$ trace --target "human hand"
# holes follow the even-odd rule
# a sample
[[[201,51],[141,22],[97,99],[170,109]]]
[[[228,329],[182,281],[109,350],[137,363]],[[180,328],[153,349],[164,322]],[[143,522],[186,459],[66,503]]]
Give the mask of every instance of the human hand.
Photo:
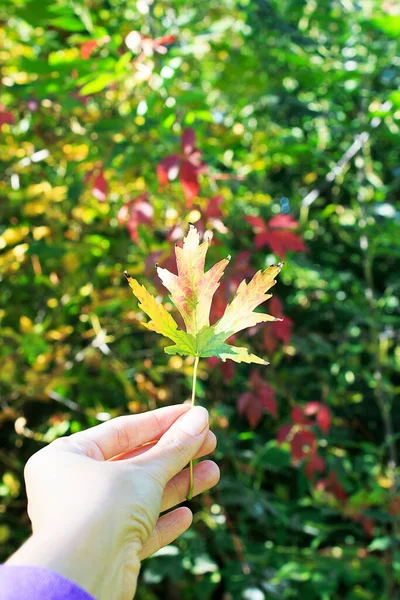
[[[186,507],[178,508],[158,518],[160,514],[185,500],[189,487],[189,469],[181,470],[194,458],[202,457],[215,449],[217,439],[209,429],[207,412],[202,406],[189,409],[189,405],[176,405],[141,414],[119,417],[87,430],[57,440],[31,457],[25,468],[25,476],[28,501],[28,513],[32,522],[33,536],[9,559],[8,564],[41,566],[55,571],[77,583],[99,600],[131,600],[135,592],[141,560],[174,540],[188,528],[192,521],[192,512]],[[202,492],[216,484],[219,478],[219,469],[213,461],[204,461],[194,466],[194,495]]]

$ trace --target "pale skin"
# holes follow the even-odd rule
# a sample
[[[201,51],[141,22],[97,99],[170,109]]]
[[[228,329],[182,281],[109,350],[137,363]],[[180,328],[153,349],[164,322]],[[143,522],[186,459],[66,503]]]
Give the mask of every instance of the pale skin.
[[[181,507],[168,511],[185,500],[189,487],[189,469],[184,468],[193,458],[201,458],[215,449],[217,439],[209,429],[208,412],[202,407],[191,408],[187,405],[176,405],[137,415],[119,417],[87,430],[57,440],[34,455],[27,463],[25,473],[29,516],[32,522],[32,536],[6,563],[10,565],[32,565],[50,569],[75,582],[99,600],[131,600],[135,594],[141,561],[174,540],[190,527],[193,515],[189,508]],[[209,489],[219,481],[219,469],[214,462],[207,460],[194,466],[194,495]]]

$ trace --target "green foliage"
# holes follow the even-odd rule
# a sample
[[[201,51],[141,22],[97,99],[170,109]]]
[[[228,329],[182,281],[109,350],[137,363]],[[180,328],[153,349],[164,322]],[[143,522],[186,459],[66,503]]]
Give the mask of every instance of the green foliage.
[[[272,363],[267,367],[242,364],[229,371],[204,358],[199,365],[198,399],[209,411],[219,442],[216,457],[223,475],[218,488],[192,502],[196,517],[191,531],[144,564],[137,599],[223,599],[392,600],[400,591],[398,452],[400,413],[393,399],[398,389],[394,375],[400,360],[398,333],[399,211],[395,204],[399,186],[399,9],[395,2],[240,1],[214,2],[90,0],[86,2],[9,0],[0,6],[0,18],[8,24],[0,33],[1,56],[0,157],[4,165],[1,178],[0,289],[0,558],[4,558],[29,535],[23,485],[23,466],[29,456],[51,440],[120,414],[147,410],[163,404],[183,401],[189,396],[194,359],[164,355],[165,341],[142,327],[143,317],[122,274],[125,269],[173,308],[163,287],[156,288],[155,263],[170,269],[173,245],[191,224],[213,231],[208,267],[230,254],[233,258],[211,309],[214,323],[241,280],[284,257],[285,265],[266,312],[286,319],[237,339]]]

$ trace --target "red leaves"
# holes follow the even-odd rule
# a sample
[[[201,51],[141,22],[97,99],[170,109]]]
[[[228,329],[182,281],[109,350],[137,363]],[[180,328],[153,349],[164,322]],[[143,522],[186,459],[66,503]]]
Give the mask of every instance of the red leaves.
[[[316,415],[316,421],[322,432],[326,434],[328,433],[330,428],[331,422],[331,416],[329,408],[325,405],[318,402],[309,402],[304,409],[304,414],[308,416],[312,416]]]
[[[188,128],[183,131],[181,138],[182,149],[183,155],[190,155],[193,151],[195,148],[195,133],[193,129],[192,128]]]
[[[111,39],[109,35],[105,35],[98,39],[91,39],[83,43],[80,48],[80,53],[83,60],[88,60],[92,55],[95,50],[102,47],[109,42]]]
[[[160,54],[166,54],[168,50],[167,46],[173,43],[177,38],[173,35],[165,35],[155,39],[142,35],[139,31],[133,30],[126,36],[125,41],[128,48],[134,53],[140,55],[139,59],[143,60],[143,57],[150,57],[154,55],[154,51]]]
[[[334,497],[342,506],[344,514],[350,518],[351,520],[360,524],[364,532],[368,537],[372,537],[375,524],[374,520],[369,517],[365,516],[357,510],[355,511],[351,504],[347,502],[348,498],[347,494],[340,481],[335,471],[330,471],[328,477],[321,479],[316,483],[315,488],[318,491],[326,493]],[[367,505],[362,508],[367,508]]]
[[[218,219],[222,217],[223,215],[222,210],[221,212],[220,206],[223,202],[224,200],[222,196],[214,196],[209,200],[206,211],[206,216],[210,219]]]
[[[375,524],[373,520],[362,514],[360,510],[355,511],[348,501],[348,496],[335,471],[330,470],[326,476],[317,479],[327,468],[327,463],[318,453],[318,440],[316,432],[312,429],[316,424],[325,435],[329,430],[331,425],[331,413],[327,406],[319,402],[312,401],[303,406],[295,405],[291,412],[291,424],[286,424],[279,429],[276,441],[280,444],[287,440],[289,441],[292,458],[294,466],[304,465],[306,477],[310,480],[316,491],[323,493],[322,498],[326,495],[337,501],[344,515],[359,523],[367,536],[372,537]],[[395,507],[393,513],[400,509],[400,503]]]
[[[289,425],[283,425],[279,430],[277,436],[277,441],[280,445],[281,444],[286,440],[291,432],[293,426]]]
[[[238,400],[238,411],[240,415],[245,415],[251,427],[255,428],[261,420],[264,410],[270,413],[272,416],[277,417],[277,408],[274,389],[262,380],[257,371],[253,370],[250,377],[249,384],[249,391],[243,393]]]
[[[185,197],[190,205],[199,192],[198,171],[196,167],[189,161],[184,160],[181,164],[180,172],[179,176],[182,187]]]
[[[82,44],[82,45],[80,49],[81,56],[83,60],[87,60],[89,59],[91,55],[98,46],[98,42],[95,40],[90,40]]]
[[[316,423],[324,434],[328,433],[331,425],[331,414],[329,408],[325,405],[315,401],[307,403],[304,408],[298,405],[292,408],[292,421],[296,424],[309,426],[313,424],[313,419],[306,418],[310,416],[316,416]]]
[[[157,167],[157,176],[162,189],[168,182],[174,180],[178,174],[187,203],[188,208],[192,206],[194,198],[198,195],[200,186],[198,177],[200,173],[205,172],[206,166],[201,160],[201,152],[195,148],[195,133],[193,129],[188,128],[183,131],[181,138],[182,151],[181,154],[173,154],[168,156],[161,161]]]
[[[167,34],[167,35],[162,36],[153,40],[152,41],[152,46],[154,50],[161,54],[166,54],[168,50],[167,46],[171,45],[172,44],[177,40],[176,36]]]
[[[303,458],[314,455],[317,449],[317,441],[315,436],[312,432],[308,430],[301,429],[292,435],[291,444],[291,451],[292,457],[295,463],[300,462]]]
[[[272,322],[270,327],[264,329],[264,346],[269,353],[273,354],[278,347],[281,341],[285,344],[289,344],[292,332],[293,322],[290,318],[284,315],[281,301],[274,295],[269,302],[270,311],[273,315],[284,320]]]
[[[234,375],[235,371],[235,363],[232,361],[227,361],[223,362],[218,359],[218,357],[211,357],[207,359],[208,365],[212,368],[218,367],[226,383],[229,383],[232,379]]]
[[[369,537],[373,537],[374,529],[375,525],[375,521],[368,517],[364,517],[362,516],[360,520],[362,528],[363,528],[365,534]]]
[[[108,184],[105,178],[103,170],[101,170],[95,178],[93,183],[93,187],[92,192],[94,197],[98,199],[100,202],[104,202],[107,197],[108,188]]]
[[[138,233],[138,226],[142,224],[152,224],[154,214],[154,210],[152,206],[148,201],[148,193],[143,193],[137,198],[128,202],[121,207],[118,213],[118,221],[120,225],[126,222],[127,229],[132,240],[137,244],[139,240]]]
[[[391,516],[396,516],[397,518],[400,514],[400,496],[396,496],[391,499],[391,500],[388,507],[388,511]]]
[[[224,200],[222,196],[215,196],[208,200],[205,209],[195,204],[195,208],[198,208],[202,215],[199,221],[196,222],[196,228],[203,233],[211,227],[224,235],[228,231],[221,219],[224,215],[220,207]]]
[[[157,169],[157,175],[160,185],[160,187],[164,187],[168,182],[174,180],[178,174],[179,170],[180,160],[180,154],[174,154],[166,157],[158,164]]]
[[[269,301],[269,309],[272,314],[280,320],[272,322],[269,327],[263,330],[263,338],[264,346],[267,351],[271,355],[275,352],[282,342],[285,344],[289,344],[291,337],[293,322],[290,318],[284,315],[282,303],[275,295]],[[249,332],[250,335],[255,335],[259,328],[254,326]]]
[[[317,482],[316,486],[315,486],[317,490],[322,490],[331,494],[336,498],[341,501],[345,501],[347,499],[347,495],[338,479],[337,475],[334,471],[330,471],[329,476]]]
[[[311,480],[314,479],[316,473],[324,472],[326,465],[324,459],[316,455],[310,457],[306,463],[305,470],[307,478]]]
[[[294,424],[296,424],[303,425],[303,424],[307,425],[312,424],[304,418],[303,408],[297,405],[295,406],[294,406],[291,413],[291,417]]]
[[[247,216],[245,218],[248,223],[252,226],[256,235],[255,242],[257,249],[261,249],[266,246],[269,246],[273,253],[277,254],[280,258],[285,258],[287,251],[293,251],[302,252],[306,251],[305,244],[301,238],[290,230],[297,228],[299,224],[293,217],[284,214],[280,214],[271,218],[267,225],[261,217]]]
[[[105,178],[104,171],[103,167],[101,163],[97,163],[94,167],[87,172],[84,178],[84,183],[92,183],[92,193],[95,198],[101,202],[103,202],[107,199],[108,187],[108,183]]]
[[[13,114],[9,111],[4,110],[4,106],[0,105],[0,131],[4,124],[14,124],[14,118]]]
[[[292,425],[284,425],[278,432],[277,439],[278,443],[282,443],[286,440],[289,440],[291,449],[292,458],[295,465],[306,459],[306,476],[310,479],[314,478],[315,473],[322,472],[325,468],[325,462],[317,453],[317,437],[311,428],[314,424],[314,420],[310,417],[316,417],[315,422],[324,433],[328,433],[331,422],[331,415],[328,407],[316,401],[307,403],[304,407],[296,405],[292,408],[291,417]]]

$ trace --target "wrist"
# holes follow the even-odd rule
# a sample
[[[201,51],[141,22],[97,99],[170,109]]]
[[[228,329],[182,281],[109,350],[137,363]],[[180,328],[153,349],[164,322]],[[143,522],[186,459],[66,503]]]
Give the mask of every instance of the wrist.
[[[140,567],[138,555],[139,548],[118,546],[118,552],[113,551],[112,537],[102,539],[85,536],[82,531],[75,533],[41,531],[33,534],[17,552],[8,559],[7,564],[16,565],[36,566],[48,569],[72,581],[90,594],[97,600],[108,600],[112,598],[119,600],[131,600],[135,593]]]

